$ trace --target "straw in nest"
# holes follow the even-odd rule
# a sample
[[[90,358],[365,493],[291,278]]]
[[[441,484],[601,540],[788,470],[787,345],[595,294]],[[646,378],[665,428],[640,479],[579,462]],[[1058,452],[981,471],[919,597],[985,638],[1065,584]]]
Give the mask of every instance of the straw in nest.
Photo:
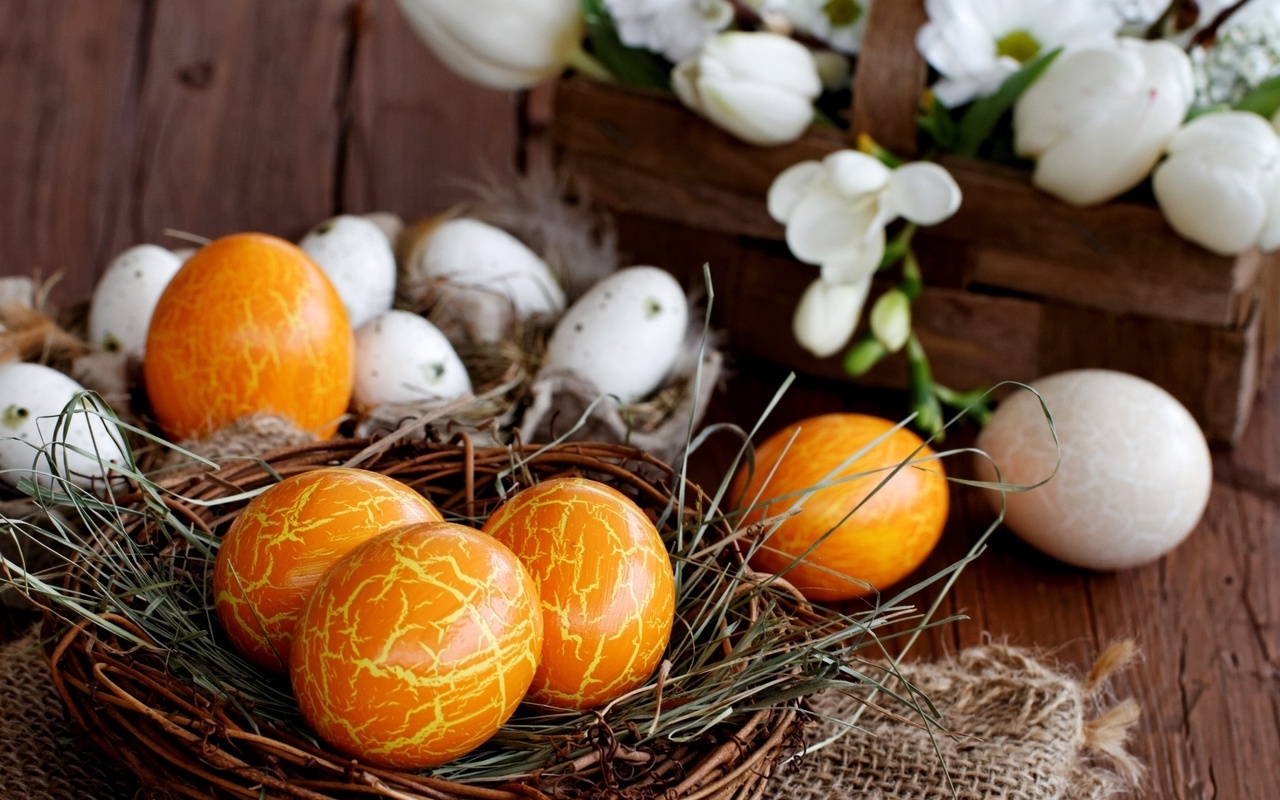
[[[656,458],[625,446],[585,443],[476,449],[465,435],[453,443],[383,439],[314,443],[156,483],[126,466],[130,489],[96,497],[66,482],[47,492],[28,480],[23,486],[43,507],[62,510],[43,524],[6,518],[4,528],[54,554],[65,553],[60,579],[6,560],[8,579],[42,607],[54,680],[73,717],[112,758],[125,764],[150,785],[187,797],[362,797],[513,800],[518,797],[747,798],[756,796],[772,771],[803,749],[804,699],[828,688],[875,689],[896,669],[860,658],[884,656],[878,635],[895,620],[920,620],[915,610],[894,600],[860,614],[840,614],[812,607],[777,577],[756,573],[746,565],[751,541],[719,510],[725,487],[709,496]],[[521,710],[491,741],[472,753],[423,775],[373,768],[331,751],[308,730],[285,683],[264,675],[225,646],[211,612],[209,580],[220,535],[251,496],[282,478],[326,464],[377,470],[416,488],[452,519],[477,526],[510,493],[542,480],[572,473],[602,481],[627,494],[654,519],[672,556],[677,582],[677,619],[663,667],[643,687],[590,714]],[[893,694],[927,722],[930,708],[908,689]]]

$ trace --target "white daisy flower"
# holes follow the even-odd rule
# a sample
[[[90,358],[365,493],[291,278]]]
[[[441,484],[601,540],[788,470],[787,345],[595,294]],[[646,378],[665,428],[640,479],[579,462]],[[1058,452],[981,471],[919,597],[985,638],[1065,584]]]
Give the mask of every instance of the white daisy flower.
[[[734,18],[734,7],[726,0],[605,0],[604,5],[614,21],[620,39],[626,46],[646,49],[660,54],[674,63],[678,63],[697,54],[708,39],[728,27]]]
[[[1058,0],[927,0],[926,5],[929,20],[918,33],[916,43],[921,55],[943,76],[932,88],[934,94],[945,106],[953,108],[975,99],[993,94],[1011,74],[1036,57],[1059,47],[1069,48],[1112,43],[1122,21],[1110,3],[1103,0],[1080,0],[1073,2]]]

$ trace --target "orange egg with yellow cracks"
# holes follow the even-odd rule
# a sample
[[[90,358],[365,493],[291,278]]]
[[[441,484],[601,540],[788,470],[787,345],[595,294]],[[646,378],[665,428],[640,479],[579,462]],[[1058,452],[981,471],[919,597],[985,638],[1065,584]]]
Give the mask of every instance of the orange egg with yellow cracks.
[[[347,468],[319,468],[286,478],[252,499],[233,522],[219,545],[212,581],[216,614],[235,648],[254,664],[273,672],[287,671],[296,624],[310,593],[325,572],[346,553],[379,533],[410,523],[443,520],[435,506],[410,487],[382,474]]]
[[[745,468],[736,477],[731,496],[750,508],[740,523],[746,527],[764,521],[763,540],[751,560],[752,567],[770,573],[780,573],[809,599],[820,602],[847,600],[889,587],[921,565],[941,536],[948,514],[949,494],[944,472],[938,460],[927,460],[933,453],[916,434],[887,420],[860,414],[828,414],[793,423],[767,439],[757,450],[751,481]],[[890,477],[891,469],[911,458],[916,463],[902,468]]]
[[[349,403],[354,377],[354,339],[342,301],[323,271],[296,245],[266,234],[243,233],[223,237],[199,249],[180,269],[159,298],[148,330],[144,361],[145,385],[157,422],[173,440],[200,438],[243,417],[261,413],[283,417],[301,430],[323,437],[332,436]]]
[[[373,538],[344,557],[321,579],[299,619],[290,671],[294,692],[306,720],[325,741],[344,753],[373,765],[411,770],[439,765],[473,750],[497,732],[515,710],[532,682],[543,640],[543,625],[536,586],[519,559],[495,539],[460,524],[438,522],[406,526]]]
[[[655,527],[635,503],[612,487],[582,478],[557,478],[521,490],[492,514],[482,529],[512,549],[530,571],[540,590],[546,634],[541,663],[530,690],[529,702],[558,708],[585,709],[599,706],[645,683],[660,662],[674,622],[675,592],[671,559]]]

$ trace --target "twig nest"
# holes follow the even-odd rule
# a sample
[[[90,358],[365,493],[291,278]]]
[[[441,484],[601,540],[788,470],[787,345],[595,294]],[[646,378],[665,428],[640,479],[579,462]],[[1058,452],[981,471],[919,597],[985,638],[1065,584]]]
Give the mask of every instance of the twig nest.
[[[279,449],[316,442],[320,440],[315,434],[300,429],[290,420],[270,414],[254,414],[239,419],[212,432],[204,437],[184,440],[177,445],[182,450],[214,462],[235,458],[252,458]],[[187,454],[167,447],[157,468],[175,467],[189,462]]]
[[[691,424],[696,427],[704,416],[720,377],[723,366],[723,355],[698,327],[687,330],[674,363],[657,390],[638,402],[623,405],[614,395],[603,394],[595,384],[568,368],[542,367],[530,389],[530,402],[520,422],[519,435],[527,442],[549,442],[563,436],[570,441],[592,441],[625,443],[650,453],[666,463],[674,463],[686,449]]]
[[[149,325],[159,298],[183,264],[183,259],[169,250],[153,244],[143,244],[126,249],[111,262],[96,286],[91,299],[88,320],[88,338],[91,343],[107,351],[121,351],[139,358],[143,358]]]
[[[432,308],[433,321],[454,341],[464,338],[479,342],[498,342],[513,325],[537,318],[555,318],[565,307],[565,294],[544,260],[516,238],[500,228],[469,218],[436,219],[426,220],[405,234],[399,293],[411,308]]]
[[[375,222],[360,216],[341,215],[324,221],[303,237],[299,245],[326,274],[338,292],[353,328],[358,328],[377,315],[391,308],[395,294],[397,268],[393,248],[386,232]]]

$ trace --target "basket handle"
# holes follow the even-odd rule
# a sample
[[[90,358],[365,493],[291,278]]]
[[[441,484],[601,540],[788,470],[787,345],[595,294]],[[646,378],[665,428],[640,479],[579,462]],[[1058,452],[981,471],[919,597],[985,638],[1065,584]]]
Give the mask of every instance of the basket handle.
[[[853,86],[851,137],[856,147],[856,137],[865,132],[885,148],[899,155],[909,157],[918,154],[916,117],[921,94],[926,84],[928,66],[918,52],[915,42],[916,33],[927,20],[924,0],[881,0],[870,4]]]

